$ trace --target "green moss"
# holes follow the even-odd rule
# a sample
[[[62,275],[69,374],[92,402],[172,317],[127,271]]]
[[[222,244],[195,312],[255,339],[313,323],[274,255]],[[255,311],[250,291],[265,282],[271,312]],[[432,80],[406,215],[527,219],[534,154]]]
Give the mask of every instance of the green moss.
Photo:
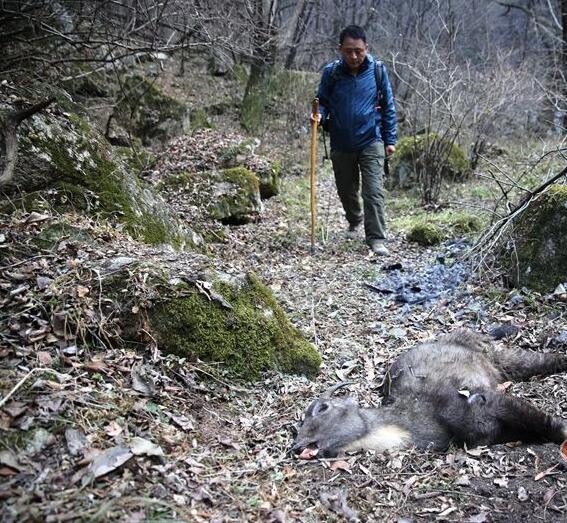
[[[460,212],[456,213],[453,213],[449,222],[449,225],[454,232],[458,234],[464,234],[466,235],[478,232],[482,229],[482,221],[478,216],[474,215],[464,212]]]
[[[182,122],[187,114],[187,108],[177,100],[165,94],[153,80],[149,80],[139,75],[132,75],[125,78],[124,89],[126,95],[118,107],[118,115],[120,122],[132,131],[135,135],[143,140],[144,144],[148,144],[153,139],[164,140],[173,134],[177,134],[182,128]]]
[[[312,345],[302,338],[300,333],[293,327],[269,291],[255,275],[250,275],[243,286],[236,288],[231,284],[220,281],[214,282],[214,288],[231,306],[230,310],[217,301],[208,299],[191,286],[183,288],[183,294],[159,305],[150,311],[150,323],[162,350],[184,356],[197,357],[206,361],[221,362],[235,374],[246,379],[256,379],[263,370],[276,368],[282,371],[313,375],[317,372],[321,362],[320,356]]]
[[[234,167],[236,168],[225,169],[221,171],[222,175],[222,178],[250,192],[259,192],[259,180],[255,174],[246,168],[242,167]]]
[[[479,216],[466,211],[458,211],[450,209],[435,213],[420,207],[415,200],[412,205],[408,205],[413,201],[407,198],[402,198],[397,205],[391,205],[397,209],[396,216],[390,223],[392,230],[409,233],[411,237],[415,234],[419,236],[419,233],[412,233],[414,229],[420,230],[425,225],[434,228],[442,234],[441,240],[457,237],[464,237],[474,238],[483,227],[486,221]]]
[[[257,140],[250,138],[229,146],[220,151],[218,158],[221,167],[233,167],[237,166],[249,168],[258,177],[260,193],[262,199],[267,199],[278,194],[279,190],[281,171],[281,163],[278,161],[270,161],[265,158],[258,158],[258,162],[253,155],[254,150],[257,145]]]
[[[443,233],[439,227],[431,223],[422,222],[417,224],[408,232],[406,237],[408,241],[415,242],[423,246],[429,246],[439,244],[444,238]]]
[[[208,118],[207,112],[202,108],[198,108],[191,111],[190,116],[191,130],[193,131],[201,129],[210,129],[214,127],[210,122]]]
[[[567,186],[561,185],[554,185],[538,198],[532,202],[515,223],[514,240],[516,251],[501,256],[501,261],[508,271],[511,283],[515,285],[528,287],[541,292],[548,292],[561,283],[565,282],[567,271]]]
[[[237,190],[221,194],[218,198],[211,211],[212,217],[218,220],[239,223],[245,223],[249,221],[251,212],[258,209],[260,197],[259,190],[259,181],[256,175],[249,170],[243,167],[236,167],[231,169],[225,169],[220,171],[220,179],[225,180],[234,185]]]
[[[167,243],[170,239],[167,228],[163,221],[148,213],[144,213],[144,214],[140,221],[145,224],[140,233],[143,240],[146,244],[157,245]],[[171,238],[173,244],[176,244],[175,240]]]
[[[72,119],[73,127],[55,138],[46,133],[32,133],[28,135],[29,145],[37,150],[48,155],[58,175],[55,185],[54,206],[58,209],[71,208],[95,214],[103,218],[124,223],[126,230],[135,237],[149,243],[163,243],[168,242],[175,246],[179,246],[185,243],[180,232],[170,231],[163,217],[152,213],[140,205],[143,191],[139,181],[134,175],[128,176],[125,172],[124,167],[111,156],[106,145],[92,132],[89,122],[74,114]]]
[[[255,173],[258,176],[260,193],[262,199],[267,199],[273,197],[279,193],[281,170],[281,162],[275,161],[266,169]]]

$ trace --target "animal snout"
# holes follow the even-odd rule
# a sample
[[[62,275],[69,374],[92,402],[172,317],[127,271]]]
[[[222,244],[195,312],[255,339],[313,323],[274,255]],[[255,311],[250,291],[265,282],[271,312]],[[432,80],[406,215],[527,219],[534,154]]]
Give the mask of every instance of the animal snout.
[[[296,441],[297,442],[294,442],[291,448],[291,452],[294,454],[300,454],[304,447],[301,443]]]

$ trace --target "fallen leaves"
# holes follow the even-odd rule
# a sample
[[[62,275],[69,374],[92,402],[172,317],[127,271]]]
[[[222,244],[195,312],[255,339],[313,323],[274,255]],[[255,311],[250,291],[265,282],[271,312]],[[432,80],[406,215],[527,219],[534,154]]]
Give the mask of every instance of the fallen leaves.
[[[164,414],[170,418],[178,427],[187,432],[193,430],[195,425],[193,418],[189,415],[178,414],[174,414],[168,411],[164,411]]]
[[[57,510],[39,503],[66,503],[80,514],[85,506],[115,498],[118,513],[146,519],[145,511],[128,512],[128,492],[188,507],[194,521],[262,519],[267,521],[345,519],[391,519],[405,513],[409,519],[491,522],[512,506],[511,519],[523,511],[535,519],[547,509],[563,516],[560,500],[566,484],[556,448],[529,458],[531,449],[507,447],[451,451],[454,456],[406,452],[397,456],[362,454],[351,460],[324,460],[306,463],[319,457],[317,449],[307,449],[299,462],[287,454],[298,415],[324,381],[332,381],[334,375],[358,380],[358,392],[364,404],[375,404],[379,396],[378,385],[393,357],[411,343],[429,338],[435,332],[472,322],[485,332],[491,323],[515,322],[523,328],[515,343],[531,349],[539,343],[539,326],[515,301],[472,308],[480,290],[469,289],[474,302],[447,301],[432,310],[402,309],[384,304],[383,297],[360,286],[358,275],[368,271],[364,248],[349,244],[347,249],[332,235],[323,256],[306,257],[299,244],[295,245],[296,224],[269,209],[261,226],[222,230],[228,240],[217,246],[230,261],[222,266],[230,271],[255,270],[271,284],[295,323],[317,343],[326,361],[316,386],[302,378],[271,374],[242,393],[213,380],[202,380],[188,369],[195,367],[228,381],[217,366],[211,369],[171,356],[163,358],[151,343],[138,350],[120,350],[114,343],[121,333],[112,322],[114,311],[90,268],[102,266],[108,271],[129,270],[139,261],[158,252],[126,241],[118,254],[115,242],[106,243],[105,252],[92,251],[67,239],[60,240],[48,258],[30,260],[0,272],[0,304],[7,317],[0,332],[0,357],[14,384],[35,366],[56,369],[67,378],[35,372],[0,410],[0,427],[34,442],[25,455],[26,445],[0,451],[0,475],[16,487],[10,492],[3,483],[0,493],[13,510],[19,498],[42,509],[56,521]],[[205,276],[191,266],[192,253],[177,257],[170,252],[160,259],[163,265],[185,263],[187,277],[201,282],[200,292],[223,307],[231,305],[212,293]],[[564,395],[562,378],[539,389],[531,382],[529,391],[535,400],[559,405]],[[428,257],[399,241],[400,256],[408,270]],[[147,302],[135,300],[126,309],[142,319]],[[46,221],[33,216],[23,228],[36,233]],[[28,479],[33,481],[38,500],[25,499]],[[559,323],[546,339],[562,343]],[[77,477],[77,487],[85,476],[85,489],[79,496],[70,479]],[[142,276],[132,294],[144,297]],[[100,346],[84,342],[88,336],[101,338]],[[326,491],[331,481],[343,494]],[[60,304],[53,309],[45,305],[52,299]],[[198,152],[186,164],[197,165]],[[341,224],[332,216],[329,229]]]
[[[343,517],[348,521],[353,523],[359,521],[357,513],[349,507],[346,497],[345,491],[336,489],[331,491],[321,491],[319,498],[323,506],[329,510]]]
[[[147,396],[151,396],[155,393],[156,389],[155,385],[151,377],[146,373],[141,365],[137,365],[132,367],[131,374],[132,384],[132,388],[139,393]]]
[[[96,479],[109,473],[112,472],[124,464],[134,456],[133,452],[128,448],[119,446],[110,448],[104,451],[95,457],[89,466],[83,478],[82,482],[83,486],[87,485]]]

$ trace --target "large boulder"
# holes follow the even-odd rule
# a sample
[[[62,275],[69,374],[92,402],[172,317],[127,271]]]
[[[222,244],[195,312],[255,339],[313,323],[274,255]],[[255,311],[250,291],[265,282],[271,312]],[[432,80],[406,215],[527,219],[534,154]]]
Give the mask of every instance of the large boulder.
[[[270,291],[253,272],[244,276],[234,276],[216,272],[207,274],[206,281],[199,280],[192,284],[181,283],[173,289],[172,294],[147,311],[151,332],[162,350],[186,357],[198,358],[210,362],[220,362],[234,373],[246,379],[258,378],[261,371],[272,369],[311,376],[317,373],[321,362],[321,357],[313,345],[305,340],[298,330],[292,326]]]
[[[201,129],[189,135],[181,136],[170,141],[165,150],[153,167],[153,179],[158,180],[165,180],[172,175],[190,172],[199,172],[240,167],[244,167],[255,174],[258,179],[261,198],[266,199],[278,194],[279,190],[281,173],[281,165],[278,161],[270,159],[256,152],[260,144],[259,140],[255,138],[246,138],[235,132],[224,132],[214,129]]]
[[[107,349],[138,349],[150,357],[150,348],[183,356],[189,363],[201,360],[214,364],[210,372],[227,372],[234,376],[254,380],[264,371],[275,370],[312,376],[318,372],[322,360],[315,347],[290,322],[268,287],[254,274],[222,272],[222,262],[200,253],[174,252],[141,244],[118,232],[109,236],[106,227],[71,214],[21,213],[13,221],[18,224],[4,240],[0,254],[3,265],[18,267],[17,271],[4,276],[3,285],[11,280],[18,293],[1,293],[0,301],[3,313],[0,319],[0,329],[12,344],[26,346],[32,338],[34,351],[53,350],[54,346],[74,347],[83,362],[83,350],[89,357],[96,353],[115,361],[116,352]],[[30,302],[34,305],[34,314],[29,314]],[[50,250],[50,257],[45,259],[45,248]]]
[[[168,177],[157,186],[168,200],[186,216],[191,216],[191,209],[198,209],[201,217],[219,221],[224,224],[231,225],[239,225],[247,223],[257,218],[262,211],[263,206],[261,199],[259,181],[256,175],[244,167],[181,174]]]
[[[119,122],[128,129],[146,145],[150,144],[154,141],[164,142],[174,136],[188,131],[191,126],[191,113],[188,107],[164,93],[154,79],[145,77],[135,74],[131,74],[124,79],[124,93],[119,104],[117,113]]]
[[[178,248],[194,247],[202,242],[201,238],[186,226],[180,223],[176,215],[163,199],[154,192],[153,188],[141,181],[96,129],[81,106],[72,102],[64,92],[59,91],[55,102],[50,108],[23,121],[17,128],[18,153],[13,178],[0,188],[11,202],[16,194],[26,193],[26,207],[49,204],[60,210],[71,209],[118,223],[135,238],[150,244],[168,243]]]
[[[543,292],[550,292],[559,284],[567,281],[567,186],[561,185],[554,185],[532,202],[519,217],[515,223],[513,234],[513,238],[501,260],[506,268],[509,281],[513,286],[525,286]]]
[[[386,182],[389,189],[399,188],[408,189],[416,186],[421,177],[433,173],[444,179],[454,181],[462,179],[466,176],[469,170],[469,165],[463,149],[455,143],[433,133],[404,137],[399,141],[395,153],[389,158],[390,174]]]

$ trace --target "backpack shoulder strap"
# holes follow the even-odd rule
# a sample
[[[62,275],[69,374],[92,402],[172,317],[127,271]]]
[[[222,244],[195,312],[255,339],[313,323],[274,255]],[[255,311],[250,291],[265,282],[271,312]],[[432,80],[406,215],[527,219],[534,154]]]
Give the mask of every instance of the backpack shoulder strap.
[[[376,59],[374,63],[374,68],[375,76],[377,91],[377,97],[379,101],[382,97],[382,90],[383,68],[382,70],[383,62]]]
[[[332,66],[329,77],[330,82],[329,84],[329,88],[330,92],[332,92],[336,83],[337,83],[338,79],[339,72],[338,69],[340,61],[341,60],[335,60],[332,64]]]

